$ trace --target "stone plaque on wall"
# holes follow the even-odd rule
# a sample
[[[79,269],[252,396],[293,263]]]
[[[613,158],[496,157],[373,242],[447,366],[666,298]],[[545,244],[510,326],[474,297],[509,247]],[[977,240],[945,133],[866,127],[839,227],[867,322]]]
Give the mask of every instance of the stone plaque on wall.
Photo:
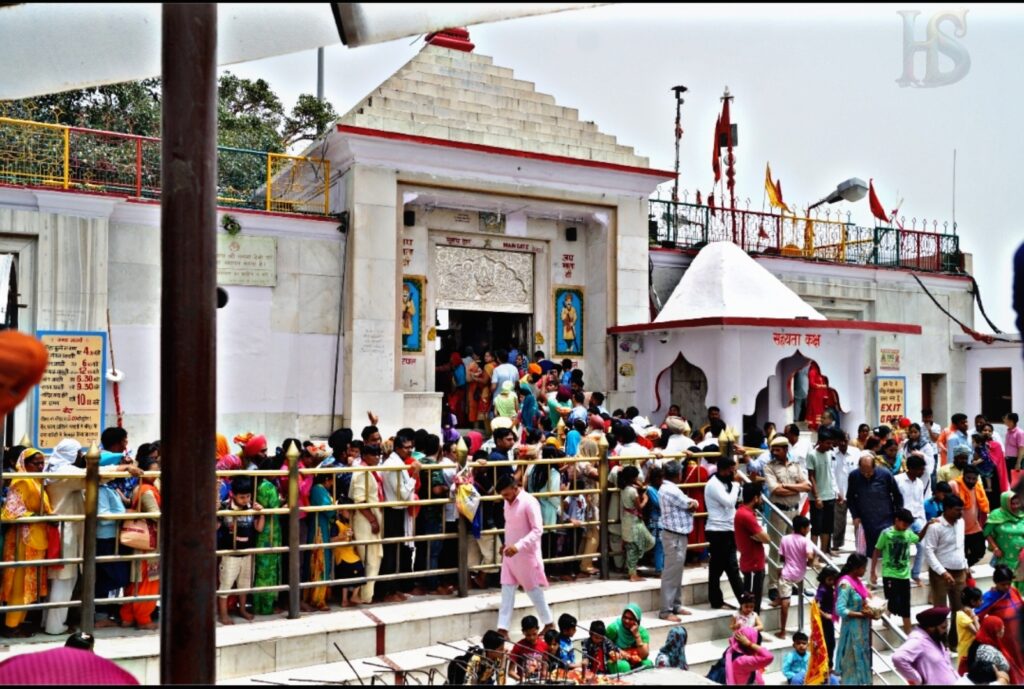
[[[534,254],[518,252],[457,247],[438,245],[436,252],[437,291],[436,298],[438,308],[457,310],[484,310],[523,313],[532,313],[534,309]]]
[[[276,287],[276,238],[218,234],[217,239],[217,281],[219,285],[231,285]]]

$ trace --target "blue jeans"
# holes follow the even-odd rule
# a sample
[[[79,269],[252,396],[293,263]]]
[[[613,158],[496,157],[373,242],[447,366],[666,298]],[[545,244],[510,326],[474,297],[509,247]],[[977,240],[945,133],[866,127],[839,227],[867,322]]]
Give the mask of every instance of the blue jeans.
[[[664,548],[660,537],[661,531],[657,521],[651,521],[650,530],[655,539],[655,544],[653,550],[653,564],[656,571],[660,572],[663,570],[665,557],[664,554]]]
[[[788,679],[788,684],[793,685],[803,685],[805,678],[805,674],[801,674],[795,676],[789,680]],[[828,684],[833,685],[839,685],[840,683],[839,679],[834,675],[830,674]]]
[[[925,558],[923,545],[919,542],[915,547],[916,553],[912,569],[912,579],[917,579],[920,577]],[[911,526],[912,533],[919,534],[923,530],[927,522],[922,519],[916,519]]]
[[[416,551],[416,569],[423,570],[435,570],[439,568],[440,557],[445,541],[437,540],[435,541],[418,541]],[[443,525],[441,521],[429,517],[418,521],[417,528],[417,535],[421,536],[432,535],[438,535],[442,533]],[[441,583],[438,575],[427,575],[422,581],[426,589],[431,590],[437,589]],[[418,577],[416,581],[421,581]]]

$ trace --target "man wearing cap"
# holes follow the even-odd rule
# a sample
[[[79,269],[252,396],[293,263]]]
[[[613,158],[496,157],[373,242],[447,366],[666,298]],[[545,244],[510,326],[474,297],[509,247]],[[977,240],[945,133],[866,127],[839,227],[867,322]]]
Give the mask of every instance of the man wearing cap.
[[[955,480],[961,478],[964,470],[969,463],[972,453],[971,447],[960,445],[953,450],[953,462],[945,465],[939,468],[937,474],[938,481],[950,483]]]
[[[691,431],[690,426],[686,420],[678,416],[669,416],[665,421],[667,429],[671,435],[667,440],[666,449],[667,454],[683,453],[695,447],[695,444],[689,436]]]
[[[765,470],[765,477],[769,500],[776,509],[770,511],[770,523],[772,527],[769,531],[773,551],[777,552],[783,536],[790,531],[786,520],[791,521],[798,513],[802,495],[813,489],[805,469],[797,463],[789,461],[790,442],[783,436],[777,436],[771,443],[769,448],[771,460]],[[777,596],[777,588],[780,569],[775,563],[779,559],[775,557],[769,564],[769,599],[774,601]]]
[[[918,624],[911,632],[906,640],[894,653],[892,657],[893,665],[898,674],[910,685],[924,685],[947,686],[957,684],[959,679],[951,663],[950,655],[942,644],[948,631],[950,609],[945,607],[933,607],[919,613],[916,617]]]

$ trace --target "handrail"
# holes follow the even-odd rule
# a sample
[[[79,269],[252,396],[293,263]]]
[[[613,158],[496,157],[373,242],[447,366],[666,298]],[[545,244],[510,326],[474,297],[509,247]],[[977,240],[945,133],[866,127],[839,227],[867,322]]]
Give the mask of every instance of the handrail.
[[[904,643],[908,638],[901,628],[891,621],[887,615],[882,615],[879,619],[887,630],[894,633]],[[803,630],[804,604],[803,587],[807,580],[808,573],[813,570],[809,567],[801,584],[801,589],[798,599],[799,603],[798,612],[798,630]],[[829,567],[840,570],[836,563],[813,542],[809,541],[812,549],[816,556]],[[764,500],[763,504],[778,517],[791,529],[793,525],[791,520],[769,500]],[[883,656],[872,644],[872,654],[880,660],[892,672],[899,676],[891,662]],[[870,625],[872,635],[878,638],[891,650],[895,650],[885,637],[882,631]],[[746,483],[752,483],[751,479],[741,470],[737,469],[736,474]],[[770,540],[769,544],[769,553],[778,552],[778,548]],[[771,520],[765,520],[766,527],[778,532]],[[885,684],[889,684],[884,677],[880,677]]]

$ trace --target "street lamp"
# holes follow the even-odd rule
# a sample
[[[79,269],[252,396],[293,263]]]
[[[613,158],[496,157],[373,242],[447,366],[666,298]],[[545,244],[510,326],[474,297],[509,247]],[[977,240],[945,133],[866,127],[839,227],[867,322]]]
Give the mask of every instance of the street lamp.
[[[851,202],[855,202],[863,198],[868,193],[868,186],[860,178],[851,178],[838,184],[836,189],[828,195],[810,206],[808,210],[813,209],[825,203],[831,204],[843,200]]]

